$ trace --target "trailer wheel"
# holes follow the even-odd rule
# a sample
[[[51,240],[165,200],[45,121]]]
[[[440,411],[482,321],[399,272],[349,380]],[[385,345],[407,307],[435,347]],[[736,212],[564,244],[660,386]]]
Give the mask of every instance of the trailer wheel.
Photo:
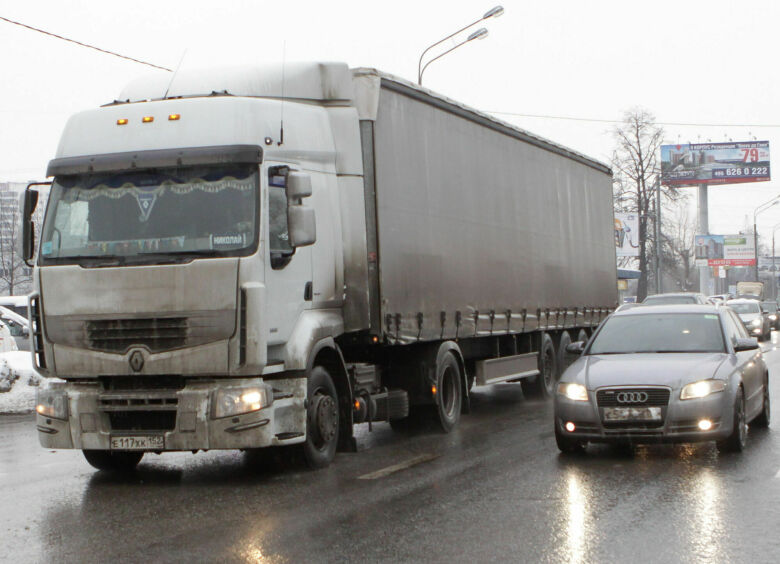
[[[577,341],[581,341],[587,343],[589,339],[588,332],[584,329],[580,329],[577,337]]]
[[[138,465],[144,454],[143,452],[129,451],[88,450],[82,450],[83,454],[88,463],[96,469],[105,471],[126,472],[132,471]]]
[[[328,371],[323,366],[315,366],[311,371],[308,380],[307,425],[306,440],[303,446],[304,457],[310,468],[317,469],[326,467],[334,460],[339,436],[339,403],[336,388]]]
[[[543,333],[541,337],[541,344],[539,352],[538,367],[540,374],[532,378],[527,378],[522,380],[523,392],[528,397],[539,397],[543,398],[552,397],[557,381],[556,353],[552,339],[549,334]]]
[[[441,361],[436,364],[436,382],[435,405],[438,424],[445,433],[452,431],[459,421],[462,402],[462,377],[458,361],[452,352],[447,352],[442,356]]]

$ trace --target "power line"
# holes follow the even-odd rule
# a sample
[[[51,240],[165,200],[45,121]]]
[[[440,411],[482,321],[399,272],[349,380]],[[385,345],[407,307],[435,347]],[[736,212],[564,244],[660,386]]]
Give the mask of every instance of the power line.
[[[586,118],[570,116],[562,116],[538,114],[529,114],[510,112],[506,112],[485,110],[487,114],[506,115],[521,117],[578,121],[616,124],[623,123],[622,120],[616,120],[593,118]],[[780,124],[765,124],[711,123],[663,122],[655,122],[659,125],[670,126],[716,127],[739,127],[762,128],[780,128]]]
[[[162,70],[172,72],[172,70],[164,67],[130,57],[122,55],[118,53],[99,48],[95,46],[87,44],[71,39],[37,28],[0,16],[0,20],[37,32],[88,48],[107,54]]]

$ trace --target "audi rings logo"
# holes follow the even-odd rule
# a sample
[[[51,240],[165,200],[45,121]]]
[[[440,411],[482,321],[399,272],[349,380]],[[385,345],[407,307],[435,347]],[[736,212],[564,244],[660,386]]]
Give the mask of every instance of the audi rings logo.
[[[644,403],[648,401],[649,397],[648,393],[644,391],[630,391],[626,392],[619,392],[616,397],[617,401],[620,403],[628,403],[635,404]]]

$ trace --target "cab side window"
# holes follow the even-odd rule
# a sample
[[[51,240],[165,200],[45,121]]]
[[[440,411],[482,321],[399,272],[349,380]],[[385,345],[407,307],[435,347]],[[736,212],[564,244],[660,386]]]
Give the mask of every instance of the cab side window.
[[[287,216],[288,204],[286,192],[287,167],[274,167],[269,169],[268,196],[269,204],[269,248],[272,267],[276,269],[282,268],[286,265],[294,251],[289,242],[288,218]]]

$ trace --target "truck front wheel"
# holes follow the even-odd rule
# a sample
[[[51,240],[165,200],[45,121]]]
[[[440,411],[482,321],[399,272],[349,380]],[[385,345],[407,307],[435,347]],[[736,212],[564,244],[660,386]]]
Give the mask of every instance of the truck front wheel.
[[[323,366],[315,366],[312,370],[308,380],[307,427],[306,440],[303,446],[303,451],[306,462],[310,467],[315,469],[327,467],[333,460],[335,456],[339,434],[339,403],[336,388],[328,371]]]
[[[129,451],[88,450],[82,450],[83,454],[88,463],[95,468],[99,470],[122,472],[127,472],[132,470],[138,465],[144,454],[143,452]]]

